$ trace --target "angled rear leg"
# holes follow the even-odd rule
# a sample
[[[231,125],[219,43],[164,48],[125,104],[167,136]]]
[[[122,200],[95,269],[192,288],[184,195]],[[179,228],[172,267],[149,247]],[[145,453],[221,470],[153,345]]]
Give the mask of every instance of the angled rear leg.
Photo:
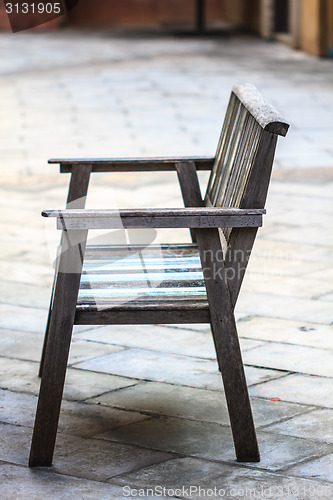
[[[196,230],[196,235],[203,269],[211,317],[211,324],[219,367],[222,375],[237,459],[241,462],[252,461],[259,461],[260,457],[252,413],[245,376],[234,314],[229,292],[224,264],[216,258],[220,253],[221,246],[218,231],[213,229]]]
[[[252,413],[245,376],[238,336],[234,315],[234,307],[241,283],[235,284],[234,304],[231,300],[218,229],[196,229],[195,234],[199,250],[205,281],[211,317],[211,325],[218,362],[223,381],[237,458],[241,462],[255,462],[260,461],[260,457]],[[194,163],[180,163],[176,166],[182,189],[184,200],[191,200],[192,205],[202,206],[202,200]],[[251,241],[254,234],[249,235]]]

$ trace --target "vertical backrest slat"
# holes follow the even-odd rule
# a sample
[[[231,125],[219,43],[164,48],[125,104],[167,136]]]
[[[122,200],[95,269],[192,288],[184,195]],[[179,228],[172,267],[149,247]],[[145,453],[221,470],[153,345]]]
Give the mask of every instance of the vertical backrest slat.
[[[233,130],[233,126],[237,119],[240,108],[240,102],[232,92],[226,114],[217,149],[215,163],[209,182],[207,190],[210,194],[211,199],[213,200],[218,189],[218,185],[220,181],[221,175],[224,175],[223,171],[223,162],[222,160],[228,156],[228,151],[230,147],[231,138]]]
[[[230,181],[238,154],[241,143],[242,135],[238,132],[243,129],[247,118],[247,113],[245,109],[242,105],[238,105],[238,111],[237,118],[232,125],[229,144],[226,148],[226,154],[221,157],[220,164],[221,174],[216,184],[216,189],[214,197],[211,201],[214,206],[218,205],[221,191],[225,192]]]
[[[256,162],[256,158],[260,155],[264,142],[264,136],[268,134],[279,135],[286,135],[289,126],[270,105],[266,103],[255,87],[246,84],[235,86],[232,91],[216,154],[215,161],[208,184],[205,200],[205,204],[211,206],[243,208],[247,203],[245,199],[246,193],[255,191],[255,186],[248,186],[252,182],[258,182],[261,173],[252,173],[253,168],[265,169],[265,162]],[[227,240],[230,235],[229,229],[223,231]]]

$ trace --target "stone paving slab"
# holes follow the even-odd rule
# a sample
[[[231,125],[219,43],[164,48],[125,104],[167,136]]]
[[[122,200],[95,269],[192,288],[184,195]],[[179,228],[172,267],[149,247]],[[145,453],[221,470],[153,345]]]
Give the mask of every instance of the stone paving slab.
[[[217,361],[186,356],[174,355],[158,351],[138,349],[129,349],[120,352],[95,358],[81,363],[75,364],[76,368],[98,372],[141,379],[178,384],[194,387],[209,389],[220,390],[222,386],[222,379],[217,367]],[[267,369],[261,369],[254,367],[246,367],[246,372],[249,385],[254,384],[270,379],[284,375],[284,372],[275,371]]]
[[[79,33],[63,32],[47,37],[34,37],[27,33],[16,39],[16,43],[2,35],[1,49],[6,55],[1,77],[6,83],[2,98],[7,109],[14,101],[17,105],[7,124],[12,143],[7,145],[7,157],[17,157],[12,167],[22,173],[37,169],[43,173],[42,162],[46,155],[76,155],[80,152],[92,156],[108,154],[110,150],[117,154],[128,154],[128,136],[131,140],[131,151],[136,154],[155,153],[170,153],[170,143],[175,154],[189,151],[209,153],[214,151],[221,119],[231,85],[236,81],[247,80],[261,87],[266,96],[288,117],[296,132],[291,149],[284,144],[278,154],[279,165],[286,169],[295,165],[299,168],[310,167],[315,163],[328,167],[332,166],[333,153],[327,143],[308,141],[308,135],[313,128],[327,133],[332,127],[331,119],[329,62],[313,60],[311,56],[297,55],[292,50],[278,44],[273,45],[247,37],[238,42],[234,39],[197,41],[167,38],[154,40],[152,50],[146,40],[111,39],[96,35],[91,38]],[[43,119],[46,106],[55,115],[52,125]],[[316,97],[316,85],[320,85],[327,99],[322,101]],[[211,117],[204,129],[200,128],[200,120],[205,113]],[[171,138],[166,142],[159,132],[162,123]],[[99,127],[89,126],[91,110]],[[105,128],[110,130],[118,124],[117,134],[106,135]],[[25,47],[11,60],[10,56],[21,44]],[[150,99],[143,102],[137,96],[149,94]],[[80,119],[88,123],[83,129],[79,127]],[[69,62],[76,49],[75,64]],[[290,72],[290,59],[295,65]],[[43,144],[38,140],[40,136],[44,137]],[[254,50],[260,57],[253,58]],[[89,84],[91,77],[95,85]]]
[[[201,331],[196,331],[170,327],[166,328],[162,326],[152,325],[149,329],[145,326],[138,326],[110,325],[95,330],[95,329],[76,334],[74,339],[82,339],[109,344],[160,351],[170,353],[205,358],[216,359],[216,353],[211,332],[204,333]],[[263,345],[263,342],[249,339],[240,339],[241,345],[243,351],[249,350],[257,347]]]
[[[11,281],[19,283],[29,284],[33,284],[39,286],[51,287],[52,281],[50,270],[50,266],[36,263],[33,265],[29,262],[22,262],[22,259],[18,259],[18,261],[6,262],[0,260],[0,268],[1,276],[6,278]],[[26,245],[32,244],[29,241]]]
[[[128,411],[97,405],[85,404],[63,401],[59,425],[59,432],[70,435],[88,438],[98,433],[105,432],[109,429],[119,427],[147,418],[147,417],[137,412]],[[34,423],[34,418],[37,405],[37,400],[36,396],[25,394],[19,394],[6,390],[0,390],[0,422],[23,427],[32,427]]]
[[[3,299],[1,299],[9,304],[15,304],[20,306],[33,307],[49,310],[48,309],[50,301],[51,292],[49,287],[44,287],[28,284],[20,283],[16,283],[12,281],[4,281],[0,280],[0,292]]]
[[[64,398],[73,401],[83,401],[89,398],[95,397],[109,390],[121,388],[137,384],[139,381],[128,377],[122,377],[110,375],[102,373],[97,373],[69,368],[67,371],[64,393]],[[0,387],[4,389],[38,395],[39,391],[40,381],[38,374],[39,363],[2,358],[0,356]]]
[[[120,498],[123,496],[123,487],[80,478],[80,479],[43,470],[30,470],[26,467],[0,462],[0,470],[1,494],[2,500],[25,500],[28,498],[32,500],[38,500],[41,498],[47,498],[50,500],[71,500],[75,499],[80,500],[97,500],[106,500]],[[160,498],[164,499],[167,497],[161,496],[151,496],[150,498],[155,499]],[[130,500],[134,500],[138,496],[127,496]]]
[[[279,295],[289,297],[296,297],[307,299],[316,299],[322,297],[327,301],[332,289],[332,283],[328,280],[310,279],[303,276],[299,277],[290,274],[282,276],[279,268],[275,273],[275,269],[270,269],[270,273],[265,272],[269,265],[270,261],[266,262],[262,261],[265,270],[261,274],[259,269],[255,271],[251,263],[248,274],[246,274],[243,286],[244,293],[264,293],[272,295]]]
[[[185,495],[181,498],[191,498],[198,500],[203,497],[194,489],[200,487],[207,492],[212,489],[218,489],[216,498],[235,498],[240,498],[246,495],[255,498],[266,498],[274,500],[279,497],[285,500],[292,498],[321,500],[332,495],[332,483],[284,476],[268,472],[254,471],[244,467],[211,462],[192,458],[180,458],[146,468],[140,471],[123,475],[112,481],[120,485],[131,485],[136,489],[153,487],[160,485],[172,489],[185,487]],[[192,494],[188,489],[193,486]]]
[[[306,462],[302,464],[291,467],[288,472],[292,475],[302,477],[306,477],[325,480],[333,482],[333,454],[329,454],[320,458]]]
[[[34,307],[21,306],[7,303],[0,303],[0,328],[11,330],[24,331],[28,334],[29,332],[36,333],[40,333],[44,334],[46,326],[48,313],[47,309],[42,309]],[[90,329],[90,326],[76,326],[74,330],[81,332]]]
[[[268,426],[265,430],[272,432],[282,433],[288,435],[312,439],[329,443],[333,443],[333,411],[328,409],[314,411],[304,415],[299,415],[292,418],[276,424]]]
[[[256,385],[250,388],[250,394],[254,396],[267,398],[274,397],[279,397],[282,401],[296,402],[302,404],[316,405],[324,407],[333,408],[332,379],[318,376],[314,377],[298,374],[292,374],[285,377],[282,377],[276,381],[270,381],[264,384]]]
[[[109,440],[113,442],[130,443],[154,449],[204,458],[209,460],[229,462],[235,459],[231,429],[214,423],[202,422],[171,418],[163,418],[159,419],[148,419],[142,422],[131,424],[123,428],[112,430],[96,436],[102,440]],[[248,467],[252,467],[274,471],[288,467],[306,459],[323,455],[333,450],[333,446],[320,442],[308,439],[301,439],[281,434],[272,434],[267,432],[259,431],[257,435],[262,459],[259,463],[247,463]]]
[[[1,340],[0,355],[5,357],[39,362],[41,358],[44,336],[38,333],[36,333],[0,329]],[[122,349],[121,347],[112,345],[106,345],[94,342],[86,342],[82,340],[78,340],[74,339],[71,345],[68,365],[70,366],[74,363],[79,362],[108,353],[117,352]],[[26,341],[29,336],[30,342]]]
[[[275,342],[330,349],[333,349],[333,325],[314,324],[303,321],[292,321],[284,319],[270,318],[268,323],[267,318],[257,317],[251,317],[241,320],[238,324],[238,333],[243,337]]]
[[[329,350],[304,346],[299,346],[288,344],[269,343],[263,346],[260,346],[244,353],[244,359],[245,363],[255,366],[288,370],[302,373],[329,377],[333,375],[332,364],[333,359],[332,354]]]
[[[39,308],[28,307],[12,305],[13,304],[0,304],[0,327],[4,329],[11,330],[25,331],[26,333],[32,332],[39,333],[45,330],[47,315],[47,311]]]
[[[23,332],[14,330],[0,329],[1,340],[0,355],[7,358],[13,358],[22,360],[39,362],[40,361],[43,343],[43,337],[39,334],[31,332]],[[29,342],[27,342],[27,337],[29,338]]]
[[[324,235],[322,228],[316,226],[309,228],[292,228],[288,230],[284,231],[275,231],[269,235],[271,239],[277,241],[284,241],[296,243],[299,241],[303,243],[309,242],[311,245],[314,240],[318,246],[329,247],[333,247],[333,231],[330,226],[326,228]],[[311,265],[308,268],[308,274],[311,278],[310,272],[311,274]],[[332,192],[332,186],[331,189]]]
[[[218,423],[229,426],[229,419],[224,394],[213,391],[153,382],[144,382],[135,386],[106,393],[96,398],[89,400],[89,402],[110,406],[168,416]],[[256,426],[268,425],[273,422],[288,418],[287,425],[290,418],[301,413],[311,411],[312,407],[301,405],[251,398],[251,403]]]
[[[243,292],[239,297],[236,309],[249,315],[254,315],[281,318],[298,321],[305,321],[311,323],[331,325],[333,322],[333,313],[332,304],[323,300],[319,301],[307,299],[301,299],[293,297],[277,295],[269,295],[262,293],[247,293]],[[325,274],[324,270],[321,275]]]
[[[57,457],[52,470],[59,473],[85,479],[104,481],[116,475],[134,470],[172,458],[172,454],[137,447],[130,445],[113,443],[94,439],[89,439],[89,447],[86,439],[75,436],[66,435],[59,433],[57,440],[55,452]],[[0,449],[0,460],[19,465],[27,465],[32,433],[32,429],[28,428],[1,424],[0,429],[1,440]]]

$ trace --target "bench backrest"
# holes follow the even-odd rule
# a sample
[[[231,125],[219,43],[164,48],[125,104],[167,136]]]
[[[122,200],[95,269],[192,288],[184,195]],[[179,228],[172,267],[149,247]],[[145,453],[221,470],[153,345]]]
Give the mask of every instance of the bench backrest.
[[[264,208],[266,199],[276,144],[277,135],[285,136],[289,126],[277,112],[263,98],[259,92],[252,84],[238,84],[233,87],[217,149],[215,161],[208,184],[205,200],[206,206],[250,208]]]

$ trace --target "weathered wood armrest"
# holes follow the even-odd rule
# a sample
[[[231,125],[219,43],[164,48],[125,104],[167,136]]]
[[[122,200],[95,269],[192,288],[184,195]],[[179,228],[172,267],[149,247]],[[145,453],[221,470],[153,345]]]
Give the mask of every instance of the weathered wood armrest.
[[[198,170],[211,170],[215,161],[215,157],[154,157],[150,158],[115,158],[105,159],[101,158],[85,159],[86,158],[78,159],[50,159],[48,163],[51,164],[60,164],[60,173],[71,173],[73,165],[91,165],[92,168],[91,172],[128,172],[151,171],[172,171],[176,170],[176,164],[180,162],[194,162]]]
[[[57,228],[61,230],[76,229],[107,229],[143,227],[160,228],[206,228],[239,227],[262,227],[262,215],[267,212],[263,209],[249,209],[227,208],[205,207],[195,208],[184,208],[148,209],[133,209],[111,210],[107,209],[97,210],[80,209],[54,210],[46,210],[42,212],[42,216],[47,217],[57,217]]]

